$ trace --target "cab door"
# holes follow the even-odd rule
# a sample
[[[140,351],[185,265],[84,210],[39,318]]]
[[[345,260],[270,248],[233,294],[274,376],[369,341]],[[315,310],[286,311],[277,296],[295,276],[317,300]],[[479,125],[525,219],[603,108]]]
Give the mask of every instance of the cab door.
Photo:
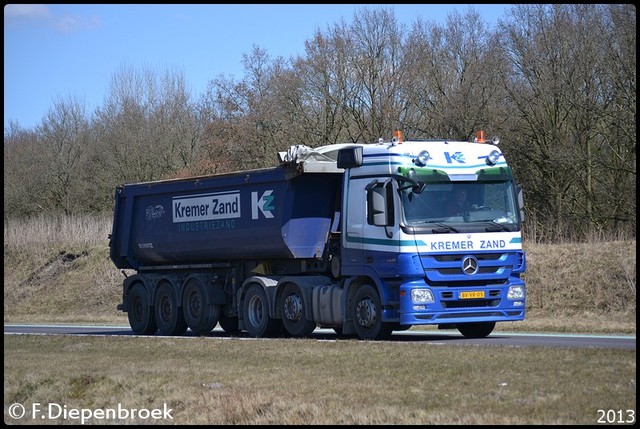
[[[344,233],[342,236],[342,266],[343,274],[350,275],[361,273],[364,257],[362,252],[364,239],[363,229],[366,218],[366,196],[365,187],[369,180],[363,179],[353,179],[346,177],[343,195],[343,212],[345,224]]]
[[[396,197],[396,182],[389,178],[369,180],[365,188],[365,217],[362,230],[363,238],[362,243],[363,261],[365,268],[370,268],[381,278],[397,276],[398,267],[397,260],[400,250],[399,230]]]

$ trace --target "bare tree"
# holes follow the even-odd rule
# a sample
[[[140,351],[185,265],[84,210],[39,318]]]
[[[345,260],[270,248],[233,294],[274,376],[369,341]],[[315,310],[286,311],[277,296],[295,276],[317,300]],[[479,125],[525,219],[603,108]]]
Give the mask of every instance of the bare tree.
[[[311,40],[305,41],[306,56],[297,59],[294,65],[294,74],[299,77],[299,89],[290,93],[298,97],[292,101],[292,105],[298,106],[299,123],[304,125],[304,131],[300,135],[307,136],[311,146],[330,144],[349,139],[349,115],[346,109],[347,104],[345,100],[356,98],[355,90],[352,85],[350,64],[352,59],[353,41],[346,22],[342,20],[324,33],[318,29]]]
[[[636,91],[637,85],[636,44],[637,18],[635,5],[627,4],[611,4],[603,7],[602,20],[597,23],[595,34],[597,38],[603,66],[599,69],[602,74],[603,93],[607,100],[607,108],[603,110],[600,125],[601,131],[598,135],[598,147],[602,148],[594,156],[595,167],[593,197],[600,208],[607,207],[603,212],[612,215],[604,221],[615,230],[623,229],[636,231],[636,192],[637,188],[636,151],[637,127],[636,123],[637,103]],[[597,174],[604,168],[611,174]]]
[[[365,8],[354,15],[350,29],[353,45],[351,68],[352,74],[350,86],[355,89],[353,98],[346,98],[344,102],[351,117],[351,125],[355,125],[356,135],[363,137],[364,141],[374,141],[381,137],[390,136],[399,125],[401,112],[406,101],[401,98],[401,86],[405,69],[402,65],[402,30],[391,10],[382,9],[372,10]]]
[[[620,81],[610,75],[610,60],[602,52],[615,52],[606,47],[615,35],[612,27],[605,24],[607,8],[596,5],[519,5],[513,9],[511,22],[505,26],[504,55],[512,67],[511,79],[507,83],[511,103],[516,107],[514,117],[519,134],[511,136],[520,149],[517,153],[521,160],[517,161],[527,181],[531,204],[546,228],[561,237],[570,234],[585,237],[609,228],[606,224],[613,219],[620,219],[621,197],[612,191],[625,182],[611,183],[613,169],[620,161],[635,173],[635,131],[622,139],[624,148],[614,147],[609,132],[629,128],[616,125],[613,129],[605,124],[614,115],[621,115],[626,123],[635,122],[635,113],[632,119],[615,104],[616,97],[626,97],[635,104],[635,89],[632,96],[627,92],[619,93],[615,86],[635,85],[635,72]],[[625,46],[622,63],[635,65],[635,50],[632,55]],[[625,191],[636,190],[625,183]],[[633,155],[628,151],[633,146]]]
[[[159,77],[150,70],[140,72],[124,65],[113,77],[108,95],[104,106],[96,111],[96,130],[98,137],[107,149],[103,167],[112,172],[118,182],[154,180],[167,177],[184,167],[196,161],[203,124],[197,116],[196,108],[192,103],[183,77],[180,73],[169,71]]]
[[[245,76],[240,82],[221,76],[211,81],[204,104],[208,105],[209,121],[204,138],[209,152],[225,153],[225,158],[230,160],[231,164],[226,166],[225,171],[229,171],[250,168],[257,168],[274,165],[277,160],[275,154],[289,143],[285,138],[289,119],[286,107],[281,104],[282,98],[278,91],[278,79],[286,73],[288,69],[282,58],[271,59],[265,49],[255,46],[250,54],[245,54],[243,59],[245,72]]]
[[[292,105],[299,106],[300,120],[307,125],[307,132],[313,144],[328,144],[340,141],[356,141],[372,142],[381,137],[389,138],[400,125],[407,110],[407,98],[404,93],[407,70],[404,66],[403,27],[398,24],[392,10],[381,8],[371,10],[366,7],[354,14],[353,22],[349,24],[342,20],[323,31],[317,30],[312,39],[306,42],[306,57],[297,59],[294,63],[294,74],[300,77],[298,81],[299,89],[290,93],[296,94],[297,100],[292,100]]]
[[[88,146],[89,136],[88,121],[86,117],[84,104],[74,98],[69,98],[65,100],[58,98],[50,109],[38,129],[41,150],[44,156],[40,165],[39,174],[43,175],[46,180],[46,191],[54,208],[62,211],[66,214],[70,214],[78,209],[79,196],[77,192],[81,187],[80,183],[82,162]]]
[[[414,24],[408,38],[406,55],[407,59],[406,67],[410,72],[410,78],[405,81],[406,90],[410,98],[410,114],[405,127],[413,133],[425,138],[448,137],[452,138],[469,139],[479,130],[496,133],[504,123],[504,97],[501,87],[502,63],[497,60],[499,53],[494,29],[487,26],[472,7],[463,14],[456,12],[449,15],[445,26],[429,23],[419,20]]]
[[[39,173],[44,162],[42,158],[44,154],[38,141],[38,134],[33,130],[25,130],[13,120],[5,130],[4,135],[4,213],[5,219],[10,216],[27,216],[45,212],[50,209],[49,203],[43,192],[47,185],[45,177]]]

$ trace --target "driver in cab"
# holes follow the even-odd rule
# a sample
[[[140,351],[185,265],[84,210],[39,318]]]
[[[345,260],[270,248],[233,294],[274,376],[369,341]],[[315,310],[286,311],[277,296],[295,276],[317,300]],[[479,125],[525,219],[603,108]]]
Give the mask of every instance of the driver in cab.
[[[460,215],[472,208],[467,199],[467,191],[463,188],[458,188],[453,191],[453,199],[447,204],[446,209],[446,216],[453,216]]]

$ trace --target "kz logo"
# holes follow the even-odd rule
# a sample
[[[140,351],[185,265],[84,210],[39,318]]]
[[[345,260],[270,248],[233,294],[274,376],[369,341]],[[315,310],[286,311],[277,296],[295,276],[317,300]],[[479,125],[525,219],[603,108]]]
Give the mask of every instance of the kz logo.
[[[251,192],[252,219],[258,219],[259,215],[258,209],[263,214],[265,218],[275,218],[272,212],[275,208],[272,203],[275,197],[272,194],[273,190],[266,190],[259,199],[258,196],[258,192]]]
[[[460,152],[457,152],[452,155],[448,152],[444,152],[447,162],[447,163],[451,164],[453,160],[457,161],[459,163],[465,163],[464,154]]]

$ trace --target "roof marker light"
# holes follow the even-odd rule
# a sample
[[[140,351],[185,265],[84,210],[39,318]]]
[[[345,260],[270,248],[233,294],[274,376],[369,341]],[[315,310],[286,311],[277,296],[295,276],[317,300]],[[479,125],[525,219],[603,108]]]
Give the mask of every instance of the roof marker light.
[[[401,144],[403,141],[402,132],[398,130],[394,131],[394,136],[392,140],[393,143],[396,144]]]

